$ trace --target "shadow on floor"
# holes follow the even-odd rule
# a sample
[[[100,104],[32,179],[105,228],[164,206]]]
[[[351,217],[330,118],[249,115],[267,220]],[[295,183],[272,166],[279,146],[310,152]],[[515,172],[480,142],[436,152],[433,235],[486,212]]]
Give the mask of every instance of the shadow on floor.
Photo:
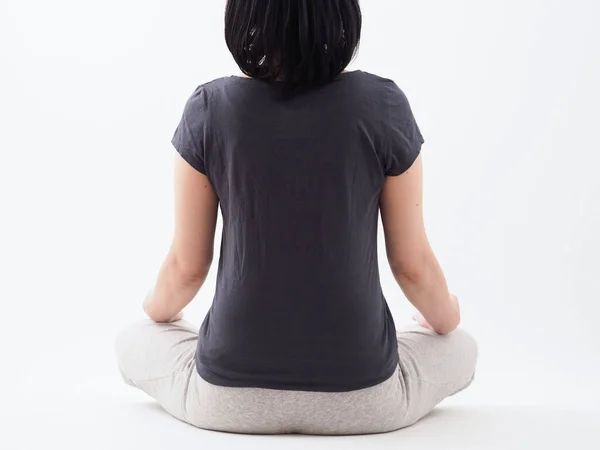
[[[249,436],[210,432],[196,429],[171,417],[156,403],[138,392],[116,383],[92,382],[65,389],[25,390],[18,392],[0,407],[0,449],[27,450],[42,448],[84,448],[88,450],[129,450],[133,449],[156,450],[168,449],[179,450],[191,448],[218,450],[388,450],[532,450],[538,448],[549,449],[600,450],[600,410],[568,409],[552,407],[502,406],[441,406],[414,426],[396,432],[381,435],[346,437],[272,436]]]
[[[439,407],[418,423],[413,426],[392,434],[397,443],[418,445],[420,449],[436,448],[453,449],[507,449],[559,448],[567,446],[593,450],[600,450],[600,411],[565,409],[549,407],[517,406],[454,406],[452,407]]]
[[[267,449],[273,448],[300,449],[310,445],[311,450],[328,449],[328,450],[361,448],[380,449],[417,449],[421,450],[436,449],[519,450],[523,449],[544,448],[550,449],[576,446],[578,450],[600,450],[600,410],[580,410],[549,407],[519,406],[444,406],[438,408],[412,427],[383,435],[339,437],[279,436],[246,436],[200,431],[210,436],[210,441],[215,443],[219,441],[246,446]],[[167,420],[168,416],[155,402],[146,402],[136,405],[147,414],[158,420],[155,414],[162,416],[162,420]]]

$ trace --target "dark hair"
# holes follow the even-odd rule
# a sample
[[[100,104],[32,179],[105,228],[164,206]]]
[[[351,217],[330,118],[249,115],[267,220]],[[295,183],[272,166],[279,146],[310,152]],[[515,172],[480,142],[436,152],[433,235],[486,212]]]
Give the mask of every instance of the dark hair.
[[[254,78],[269,81],[279,81],[290,91],[319,85],[333,80],[346,68],[353,58],[359,45],[362,23],[361,11],[358,0],[227,0],[225,19],[225,37],[227,45],[240,69],[247,75]]]

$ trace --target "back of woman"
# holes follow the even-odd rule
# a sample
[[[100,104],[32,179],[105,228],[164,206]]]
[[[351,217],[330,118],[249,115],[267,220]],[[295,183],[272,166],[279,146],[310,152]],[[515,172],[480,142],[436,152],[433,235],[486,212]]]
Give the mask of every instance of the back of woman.
[[[360,10],[355,0],[300,0],[281,2],[229,0],[226,13],[226,37],[230,50],[246,76],[227,76],[199,86],[189,98],[172,141],[178,153],[176,164],[176,227],[173,246],[144,309],[152,320],[126,329],[117,343],[121,370],[127,381],[151,394],[174,416],[203,428],[256,433],[356,434],[388,431],[412,424],[444,398],[466,387],[472,380],[477,353],[469,335],[457,329],[458,306],[430,249],[422,226],[420,153],[423,139],[406,97],[393,81],[361,71],[343,72],[355,52],[360,36]],[[384,222],[388,259],[399,284],[420,313],[418,327],[398,334],[381,288],[378,269],[377,230],[380,207]],[[218,206],[224,219],[215,298],[199,332],[181,319],[180,313],[202,286],[212,259],[212,247]]]
[[[398,363],[395,328],[382,293],[378,274],[377,237],[379,198],[386,174],[404,172],[419,154],[421,139],[405,98],[393,82],[362,72],[345,73],[328,85],[285,99],[279,86],[239,77],[221,78],[198,88],[189,101],[173,142],[185,159],[210,179],[221,205],[224,228],[216,297],[202,328],[205,337],[198,346],[198,369],[207,380],[220,384],[303,390],[350,390],[372,385],[391,377]]]

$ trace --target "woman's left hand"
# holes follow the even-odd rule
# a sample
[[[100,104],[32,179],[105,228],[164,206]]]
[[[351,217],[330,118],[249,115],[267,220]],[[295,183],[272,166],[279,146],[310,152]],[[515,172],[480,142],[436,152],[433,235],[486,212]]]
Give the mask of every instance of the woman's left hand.
[[[147,295],[143,304],[143,308],[145,313],[151,318],[149,314],[148,315],[148,311],[147,307],[152,300],[154,290],[151,290]],[[183,317],[183,311],[179,311],[174,317],[167,321],[165,323],[169,323],[177,321],[182,319]]]

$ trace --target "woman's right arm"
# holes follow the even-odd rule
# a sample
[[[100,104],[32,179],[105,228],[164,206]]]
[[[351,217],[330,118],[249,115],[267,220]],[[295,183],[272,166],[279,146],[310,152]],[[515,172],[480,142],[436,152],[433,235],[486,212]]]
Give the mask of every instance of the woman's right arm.
[[[420,155],[411,167],[401,175],[387,177],[381,196],[380,205],[385,237],[387,256],[393,275],[406,296],[426,321],[423,325],[428,326],[438,334],[447,334],[456,329],[460,322],[460,312],[456,298],[449,293],[445,277],[429,243],[424,226],[422,202],[423,195],[422,180],[422,161]]]

